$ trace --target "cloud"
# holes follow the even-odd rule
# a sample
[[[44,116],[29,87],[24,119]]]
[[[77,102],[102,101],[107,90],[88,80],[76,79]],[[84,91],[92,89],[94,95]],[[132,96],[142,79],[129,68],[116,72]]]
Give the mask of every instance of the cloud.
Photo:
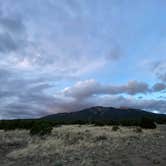
[[[24,39],[25,33],[25,27],[21,19],[21,18],[7,16],[1,11],[1,7],[0,10],[0,53],[8,53],[12,51],[15,51],[23,47],[25,43]]]
[[[1,30],[3,29],[3,31],[8,31],[10,32],[20,34],[18,33],[23,32],[25,31],[25,27],[23,23],[21,18],[17,17],[10,17],[6,15],[1,11],[0,12],[0,24],[2,29]]]
[[[18,49],[17,48],[17,44],[16,43],[8,33],[4,33],[6,34],[0,34],[0,44],[1,42],[0,47],[0,52],[1,52],[5,53],[10,51]]]
[[[48,101],[53,104],[53,97],[47,95],[46,91],[53,86],[49,83],[43,78],[28,78],[25,76],[20,77],[20,73],[19,73],[15,71],[12,72],[7,70],[1,69],[0,70],[0,86],[1,84],[0,92],[0,96],[1,114],[0,112],[1,117],[6,118],[22,117],[23,118],[27,117],[27,115],[34,117],[38,116],[47,111],[47,106],[49,105]]]
[[[109,95],[111,96],[105,96],[98,99],[98,101],[100,101],[99,105],[100,104],[106,106],[111,106],[109,105],[116,107],[126,106],[131,108],[135,108],[142,109],[148,111],[159,111],[157,112],[166,114],[166,110],[165,109],[166,105],[166,101],[164,100],[145,99],[136,99],[132,97],[117,96],[113,96]]]
[[[161,91],[166,89],[166,84],[164,83],[157,83],[155,84],[154,84],[152,88],[154,90],[152,91],[158,92],[156,91]]]
[[[68,87],[63,90],[64,95],[73,97],[79,99],[81,99],[89,97],[94,94],[99,93],[100,89],[101,89],[101,85],[94,80],[92,78],[91,80],[81,81],[77,82],[73,87]]]
[[[68,87],[64,89],[61,93],[62,97],[65,101],[69,101],[69,103],[64,103],[64,107],[63,112],[65,110],[71,112],[69,111],[73,111],[81,109],[86,108],[89,106],[97,106],[95,105],[110,106],[118,107],[125,106],[134,108],[143,109],[149,111],[157,111],[161,113],[166,113],[165,110],[166,102],[163,98],[163,100],[153,99],[149,99],[141,98],[137,99],[133,96],[140,94],[146,95],[147,93],[151,94],[156,92],[160,92],[166,89],[166,88],[165,84],[161,83],[157,83],[155,84],[151,87],[147,84],[143,82],[134,81],[130,81],[126,84],[122,85],[106,85],[98,83],[95,79],[91,79],[90,80],[80,81],[71,87]],[[130,95],[125,97],[125,96],[122,94],[128,94]],[[80,108],[78,109],[73,109],[75,108]],[[77,107],[74,106],[77,105]]]
[[[106,56],[107,59],[113,61],[117,61],[124,56],[122,52],[122,49],[119,44],[116,44],[118,43],[114,41],[114,43],[112,43],[111,47],[110,45],[110,50]]]
[[[147,100],[143,102],[144,98],[137,100],[128,97],[134,97],[138,94],[145,95],[165,91],[165,61],[161,61],[155,64],[151,71],[161,80],[152,86],[143,81],[137,81],[137,71],[134,71],[131,64],[130,72],[127,65],[130,60],[132,65],[134,58],[129,58],[132,48],[139,50],[134,44],[136,38],[142,42],[142,33],[144,29],[137,26],[133,26],[133,22],[141,25],[145,23],[140,16],[140,7],[132,3],[120,4],[108,0],[105,4],[97,0],[95,4],[88,1],[81,1],[73,0],[69,2],[65,0],[57,1],[50,0],[46,1],[28,1],[16,0],[13,4],[10,0],[0,1],[0,103],[0,117],[7,118],[20,118],[39,117],[51,113],[72,111],[76,111],[86,107],[102,104],[109,105],[122,105],[127,104],[133,106],[150,109],[150,106],[154,107],[158,105],[158,110],[163,111],[164,103],[164,96],[160,102],[156,97],[156,101]],[[136,73],[136,79],[120,85],[105,84],[95,81],[98,80],[111,80],[107,77],[115,77],[117,73],[124,74],[125,79],[129,81],[132,71]],[[146,22],[151,16],[151,11],[149,14],[149,4],[145,6],[146,11],[143,15],[148,15]],[[116,81],[120,82],[122,80],[117,77]],[[129,57],[123,58],[123,57],[129,53]],[[137,10],[132,16],[133,10]],[[120,61],[122,57],[125,62]],[[129,13],[123,10],[128,9]],[[95,80],[87,78],[95,78]],[[130,96],[125,98],[124,96]]]
[[[93,79],[78,82],[71,87],[66,88],[61,91],[56,89],[55,85],[51,84],[46,78],[30,78],[25,76],[20,78],[19,75],[21,74],[14,71],[13,72],[6,70],[2,69],[0,72],[0,82],[1,86],[0,93],[0,103],[2,111],[1,112],[1,118],[35,118],[43,116],[49,114],[60,112],[68,112],[77,111],[89,107],[98,105],[109,106],[116,106],[114,107],[126,106],[143,109],[151,111],[153,110],[157,110],[164,113],[166,102],[163,100],[155,100],[135,99],[133,95],[140,93],[144,94],[149,93],[154,93],[164,89],[163,84],[157,83],[151,89],[146,83],[135,81],[130,81],[126,84],[122,85],[105,85],[100,83]],[[127,97],[119,96],[121,94],[131,94]],[[50,93],[50,89],[55,92],[54,94]]]
[[[133,95],[139,93],[145,93],[149,92],[149,88],[147,83],[143,82],[139,82],[134,80],[135,81],[129,81],[127,85],[122,86],[123,88],[122,89],[124,90],[124,94],[126,92],[129,94]]]
[[[135,81],[130,81],[125,85],[103,85],[99,83],[95,80],[92,79],[90,80],[81,81],[77,83],[72,87],[69,87],[64,89],[63,92],[66,96],[70,96],[75,98],[82,99],[93,96],[93,95],[104,94],[120,94],[124,93],[125,94],[134,95],[140,93],[146,93],[150,92],[150,90],[147,83]]]
[[[3,14],[6,12],[0,10],[0,55],[2,56],[2,60],[1,65],[7,67],[11,66],[19,70],[23,70],[46,71],[49,73],[57,73],[57,75],[66,75],[66,77],[71,76],[71,77],[83,75],[83,74],[97,70],[103,67],[106,63],[106,59],[100,56],[94,57],[92,52],[93,51],[87,43],[86,45],[86,39],[83,39],[83,36],[72,35],[73,31],[67,30],[66,36],[63,35],[63,32],[60,31],[61,37],[51,38],[48,36],[44,36],[44,40],[39,27],[37,30],[33,29],[33,26],[27,26],[30,24],[25,24],[23,19],[24,15],[19,17],[15,15],[7,14]],[[33,34],[35,34],[39,37],[34,37]],[[43,22],[46,26],[48,24]],[[89,49],[85,49],[86,46]],[[5,52],[5,57],[3,56]],[[89,65],[89,60],[91,62]],[[29,21],[33,21],[33,19]],[[36,17],[33,18],[36,19]]]
[[[156,61],[158,60],[150,62],[149,61],[149,66],[151,70],[155,75],[158,79],[164,82],[166,81],[166,60],[164,59],[162,60],[160,60]]]

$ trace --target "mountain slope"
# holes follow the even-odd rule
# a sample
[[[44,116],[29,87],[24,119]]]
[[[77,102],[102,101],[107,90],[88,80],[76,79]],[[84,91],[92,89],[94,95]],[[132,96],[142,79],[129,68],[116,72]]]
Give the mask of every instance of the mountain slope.
[[[106,120],[111,120],[115,121],[124,120],[138,120],[142,118],[142,117],[146,117],[155,119],[160,118],[166,118],[166,115],[162,114],[156,114],[137,109],[123,108],[119,108],[107,107],[95,106],[97,107],[93,107],[81,110],[76,112],[64,113],[59,113],[51,115],[46,116],[41,119],[64,121],[84,121],[101,120],[99,121]]]

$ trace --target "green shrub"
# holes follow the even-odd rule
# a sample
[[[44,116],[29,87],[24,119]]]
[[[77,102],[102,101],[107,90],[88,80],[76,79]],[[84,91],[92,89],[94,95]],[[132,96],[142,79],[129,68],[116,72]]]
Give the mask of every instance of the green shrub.
[[[112,127],[112,131],[115,131],[119,130],[119,126],[116,125]]]
[[[154,120],[146,117],[144,117],[141,119],[140,126],[141,127],[145,129],[155,129],[156,127],[156,123],[155,125]]]
[[[33,135],[39,135],[40,136],[47,135],[51,134],[52,130],[52,128],[51,124],[50,124],[46,122],[36,122],[36,124],[35,122],[30,130],[30,134]]]
[[[54,166],[63,166],[62,162],[60,161],[56,161]]]

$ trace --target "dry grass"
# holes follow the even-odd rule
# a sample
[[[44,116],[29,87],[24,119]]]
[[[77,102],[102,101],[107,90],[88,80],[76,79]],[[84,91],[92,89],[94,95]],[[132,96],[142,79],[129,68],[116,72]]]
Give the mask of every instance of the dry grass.
[[[153,130],[144,130],[140,133],[135,131],[133,127],[122,127],[117,131],[112,131],[112,127],[109,126],[99,127],[88,125],[68,125],[54,128],[52,134],[46,137],[30,137],[28,131],[24,130],[8,131],[9,132],[0,131],[0,145],[5,149],[1,153],[5,154],[1,156],[1,161],[5,161],[0,164],[5,166],[10,165],[36,165],[34,166],[41,165],[58,166],[62,165],[77,166],[91,166],[96,165],[94,166],[121,165],[132,165],[134,157],[139,158],[137,154],[141,155],[142,151],[146,152],[142,159],[143,163],[149,156],[150,159],[146,161],[146,165],[155,163],[159,162],[151,162],[155,159],[152,156],[152,152],[162,153],[162,148],[160,145],[165,138],[165,135],[162,135],[160,128]],[[160,139],[161,142],[157,141]]]

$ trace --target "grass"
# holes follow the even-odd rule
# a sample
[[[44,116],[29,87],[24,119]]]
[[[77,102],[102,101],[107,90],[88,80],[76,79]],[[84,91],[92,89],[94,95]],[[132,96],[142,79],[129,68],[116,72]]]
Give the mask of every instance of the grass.
[[[28,146],[22,149],[17,150],[10,153],[8,156],[16,158],[30,156],[36,155],[37,154],[41,156],[49,155],[58,153],[61,154],[65,151],[67,150],[71,150],[79,148],[86,147],[95,146],[96,142],[96,140],[104,140],[108,139],[108,140],[112,137],[117,137],[121,136],[124,137],[129,135],[133,135],[133,133],[129,130],[131,129],[125,128],[125,127],[121,129],[121,132],[119,131],[113,133],[111,128],[106,126],[107,127],[102,127],[102,131],[100,127],[86,126],[85,126],[81,128],[76,125],[68,125],[70,126],[65,126],[57,128],[54,128],[52,135],[48,136],[46,136],[44,140],[39,137],[32,138],[24,131],[23,130],[22,137],[23,138],[15,137],[14,138],[14,142],[18,142],[24,139],[27,143],[28,141]],[[17,132],[21,133],[21,131],[14,131],[16,132],[12,132],[12,136],[18,134]],[[13,136],[11,140],[13,141]]]
[[[52,134],[42,137],[36,136],[30,137],[28,130],[18,130],[3,132],[5,131],[0,131],[0,143],[8,145],[15,144],[12,150],[7,153],[6,155],[9,161],[23,161],[27,160],[32,166],[36,162],[41,162],[46,164],[50,166],[55,166],[70,165],[70,162],[74,166],[79,164],[81,166],[92,166],[96,164],[95,162],[107,162],[105,160],[110,159],[110,154],[114,154],[116,150],[123,148],[127,148],[128,144],[124,141],[127,137],[127,141],[131,141],[128,138],[136,139],[138,141],[137,137],[141,138],[140,137],[140,133],[135,132],[133,127],[120,127],[120,130],[112,131],[112,126],[105,126],[101,127],[92,125],[65,125],[53,128]],[[143,138],[147,136],[151,137],[151,134],[158,133],[157,129],[153,130],[144,130],[144,132],[141,132],[141,137]]]

